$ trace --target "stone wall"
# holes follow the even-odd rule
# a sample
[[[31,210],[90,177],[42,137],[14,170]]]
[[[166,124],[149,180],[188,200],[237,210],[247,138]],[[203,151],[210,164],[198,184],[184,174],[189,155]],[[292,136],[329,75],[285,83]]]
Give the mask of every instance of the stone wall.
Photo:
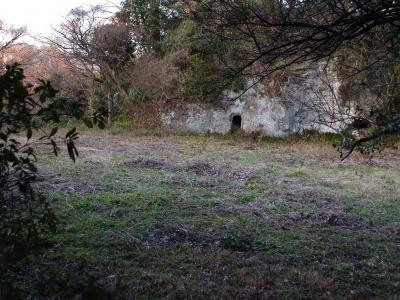
[[[319,123],[318,115],[313,109],[313,105],[307,105],[318,101],[318,96],[315,91],[327,98],[333,97],[331,90],[320,81],[323,72],[322,67],[318,66],[317,68],[304,70],[298,75],[290,77],[282,88],[279,96],[273,96],[265,90],[265,86],[259,86],[250,89],[238,99],[239,93],[227,92],[223,100],[213,104],[180,103],[164,112],[162,116],[162,123],[164,127],[177,131],[193,132],[198,134],[215,133],[226,134],[232,129],[232,117],[238,114],[241,118],[241,128],[244,132],[249,133],[257,131],[267,136],[283,136],[296,133],[300,133],[306,129],[313,129],[322,132],[330,132],[335,130]],[[333,73],[331,80],[334,85],[335,94],[340,85]]]

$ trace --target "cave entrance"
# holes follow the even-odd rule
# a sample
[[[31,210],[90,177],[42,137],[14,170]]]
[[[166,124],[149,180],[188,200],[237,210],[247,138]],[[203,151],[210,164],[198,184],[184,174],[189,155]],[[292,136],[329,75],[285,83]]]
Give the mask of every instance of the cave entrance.
[[[239,115],[233,115],[232,117],[231,130],[234,131],[238,131],[236,130],[241,129],[242,123],[242,117]]]

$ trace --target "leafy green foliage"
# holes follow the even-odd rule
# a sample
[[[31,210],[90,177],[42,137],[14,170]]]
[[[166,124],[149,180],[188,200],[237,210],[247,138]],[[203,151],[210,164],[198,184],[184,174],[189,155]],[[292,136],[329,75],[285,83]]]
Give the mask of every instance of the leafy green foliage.
[[[134,87],[129,90],[129,95],[130,97],[133,101],[144,102],[148,101],[149,99],[144,88],[141,86],[137,86],[139,87]]]
[[[126,21],[127,20],[136,25],[143,27],[143,45],[145,49],[154,51],[157,54],[162,54],[162,41],[167,31],[177,26],[182,18],[182,5],[176,0],[126,0],[122,2],[122,10],[117,14],[119,18]]]
[[[220,97],[223,91],[230,89],[235,90],[244,88],[244,78],[234,77],[235,69],[228,68],[225,62],[220,58],[229,56],[229,53],[237,52],[233,46],[233,44],[226,41],[213,34],[203,31],[201,27],[196,23],[192,21],[183,21],[177,29],[169,32],[164,44],[166,49],[173,49],[178,45],[183,48],[187,56],[187,60],[180,84],[182,89],[183,96],[186,100],[203,101],[215,101]]]
[[[58,128],[54,126],[49,132],[45,132],[42,127],[50,122],[56,124],[60,122],[57,102],[53,101],[57,93],[50,83],[42,80],[38,86],[32,92],[23,82],[24,76],[23,71],[18,65],[8,66],[4,74],[0,76],[0,157],[0,201],[1,205],[0,212],[1,217],[0,228],[0,243],[1,249],[0,258],[15,259],[24,255],[32,244],[38,241],[44,234],[55,231],[56,223],[55,217],[44,197],[35,193],[31,185],[37,170],[35,165],[36,157],[34,144],[43,144],[50,145],[54,154],[58,154],[58,149],[55,138]],[[77,136],[66,136],[66,140],[72,149],[76,149],[73,143]],[[42,135],[37,141],[33,141],[34,131],[41,131]]]
[[[59,152],[56,137],[61,117],[65,111],[56,97],[57,92],[48,81],[40,80],[39,85],[33,89],[25,85],[23,70],[16,64],[12,66],[7,66],[4,74],[0,75],[0,218],[0,260],[10,261],[22,257],[30,250],[47,234],[56,231],[56,219],[48,203],[44,197],[35,193],[31,183],[37,178],[37,169],[35,163],[37,159],[35,148],[39,146],[49,146],[56,157]],[[75,127],[65,134],[64,140],[70,157],[74,162],[78,154],[75,144],[78,134]],[[92,122],[102,127],[104,123],[102,117],[96,113]],[[80,118],[84,115],[78,108],[75,112],[75,118]]]
[[[61,113],[64,117],[68,119],[71,118],[79,118],[83,117],[85,111],[86,101],[82,91],[82,95],[76,96],[73,98],[69,95],[63,92],[58,92],[54,99],[55,103],[56,102],[59,109],[59,113]]]

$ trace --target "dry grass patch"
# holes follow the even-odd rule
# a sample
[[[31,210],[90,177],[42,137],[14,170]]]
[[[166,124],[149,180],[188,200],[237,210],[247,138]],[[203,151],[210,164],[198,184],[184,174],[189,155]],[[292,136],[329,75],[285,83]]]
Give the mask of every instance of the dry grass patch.
[[[299,139],[267,139],[258,144],[248,138],[210,136],[206,137],[164,135],[110,130],[111,131],[85,131],[78,146],[82,155],[74,166],[65,155],[56,160],[42,156],[40,168],[42,180],[36,184],[53,200],[61,222],[58,234],[53,237],[52,244],[41,253],[40,260],[46,266],[61,269],[65,284],[72,272],[84,278],[85,288],[102,287],[112,299],[194,298],[199,299],[238,298],[242,299],[293,298],[391,298],[400,292],[399,234],[400,204],[400,159],[397,152],[390,150],[372,159],[356,155],[342,163],[330,143],[321,140],[305,142]],[[35,261],[30,261],[21,278],[32,276],[31,271],[43,268]],[[39,275],[27,288],[34,296],[39,290]],[[87,264],[85,271],[76,267],[83,261]]]

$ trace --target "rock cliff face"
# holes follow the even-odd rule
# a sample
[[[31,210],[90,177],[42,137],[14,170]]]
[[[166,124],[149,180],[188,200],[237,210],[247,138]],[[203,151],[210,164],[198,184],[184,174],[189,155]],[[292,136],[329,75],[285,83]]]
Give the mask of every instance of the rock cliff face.
[[[284,136],[301,132],[307,129],[313,129],[322,132],[332,132],[342,124],[334,124],[329,127],[321,123],[321,117],[328,118],[330,116],[321,116],[321,111],[317,110],[318,105],[324,106],[328,103],[336,103],[340,83],[334,72],[324,69],[321,64],[314,68],[308,68],[288,78],[280,90],[279,96],[272,96],[262,84],[250,89],[237,100],[239,94],[232,92],[226,92],[224,99],[215,104],[195,103],[186,104],[182,102],[162,113],[162,123],[164,127],[178,131],[186,131],[200,134],[211,133],[219,133],[224,134],[229,132],[236,127],[240,127],[246,133],[258,132],[266,136]]]

